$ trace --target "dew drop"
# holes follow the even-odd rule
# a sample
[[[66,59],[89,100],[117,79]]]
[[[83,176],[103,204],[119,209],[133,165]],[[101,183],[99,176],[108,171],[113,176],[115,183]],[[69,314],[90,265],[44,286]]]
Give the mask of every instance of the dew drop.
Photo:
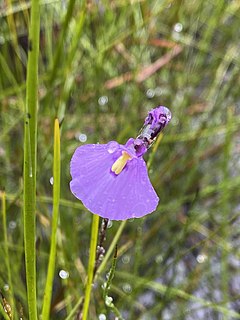
[[[105,300],[105,304],[108,306],[112,306],[111,305],[113,301],[113,298],[109,296],[106,296]]]
[[[83,133],[81,133],[78,138],[79,141],[82,142],[86,142],[87,140],[87,135]]]
[[[130,261],[130,256],[129,255],[125,255],[122,257],[122,261],[124,264],[128,264]]]
[[[98,104],[101,106],[103,106],[107,104],[108,102],[108,97],[106,96],[101,96],[98,100]]]
[[[130,293],[132,292],[132,288],[130,284],[128,283],[124,283],[122,286],[122,288],[124,292],[129,294]]]
[[[54,180],[52,176],[49,181],[52,186],[54,184]]]
[[[163,260],[163,256],[160,254],[158,254],[155,258],[155,262],[158,264],[162,262]]]
[[[15,221],[10,221],[9,224],[9,228],[13,230],[14,229],[16,228],[17,224]]]
[[[155,90],[153,89],[148,89],[146,92],[146,96],[150,99],[154,97],[155,95]]]
[[[107,148],[108,152],[111,154],[115,152],[118,148],[118,146],[119,146],[117,142],[113,141],[112,141],[108,143]]]
[[[6,284],[3,286],[4,291],[8,291],[10,287],[8,286],[10,285]]]
[[[176,23],[174,26],[174,31],[180,33],[183,29],[183,25],[180,23]]]
[[[65,279],[69,278],[69,272],[62,269],[62,270],[59,271],[59,276],[61,279]]]
[[[113,224],[112,220],[109,220],[107,226],[107,228],[111,228],[113,225]]]
[[[204,263],[207,259],[207,255],[203,254],[199,254],[196,258],[197,262],[200,263]]]

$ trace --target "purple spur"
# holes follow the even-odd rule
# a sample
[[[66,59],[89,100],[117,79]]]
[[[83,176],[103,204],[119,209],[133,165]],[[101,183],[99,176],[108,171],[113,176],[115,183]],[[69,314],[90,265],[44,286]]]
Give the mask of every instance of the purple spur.
[[[148,113],[143,126],[137,138],[130,138],[124,146],[115,141],[111,141],[106,144],[89,144],[78,147],[75,151],[71,160],[70,167],[70,171],[72,178],[70,185],[70,189],[74,196],[80,200],[89,211],[102,217],[114,220],[124,220],[132,218],[139,218],[154,211],[158,204],[159,199],[149,179],[146,165],[143,156],[152,144],[158,135],[171,119],[171,113],[167,107],[159,106]]]

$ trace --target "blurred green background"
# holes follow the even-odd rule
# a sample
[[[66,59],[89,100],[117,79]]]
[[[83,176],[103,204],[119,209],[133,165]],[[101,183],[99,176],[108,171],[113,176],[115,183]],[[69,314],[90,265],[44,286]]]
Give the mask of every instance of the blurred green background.
[[[128,221],[118,242],[118,255],[116,271],[109,294],[123,318],[132,320],[185,319],[240,319],[240,231],[239,174],[240,136],[239,132],[240,116],[239,72],[240,68],[240,1],[134,0],[99,1],[51,0],[40,0],[41,18],[39,75],[37,198],[37,269],[38,305],[41,310],[49,254],[52,201],[53,127],[56,115],[61,120],[61,194],[56,271],[50,319],[65,319],[84,292],[84,282],[88,259],[91,221],[92,216],[70,192],[69,162],[76,147],[86,143],[105,143],[113,139],[124,144],[129,137],[136,137],[149,110],[159,105],[165,105],[171,110],[173,117],[151,161],[149,175],[161,201],[156,211],[145,218]],[[19,315],[27,320],[26,292],[23,249],[22,193],[23,189],[23,139],[26,69],[28,45],[29,1],[1,0],[0,8],[0,191],[6,190],[7,209],[8,243],[15,305]],[[112,255],[94,286],[89,319],[117,319],[116,315],[104,303],[102,286],[112,262]],[[8,300],[10,294],[0,218],[0,290]],[[105,246],[107,251],[121,223],[113,221],[109,226]],[[145,159],[151,157],[152,148]]]

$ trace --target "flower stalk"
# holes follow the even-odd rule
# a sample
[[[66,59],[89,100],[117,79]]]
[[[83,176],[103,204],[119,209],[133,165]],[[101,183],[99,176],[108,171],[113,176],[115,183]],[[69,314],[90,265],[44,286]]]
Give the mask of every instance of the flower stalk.
[[[99,221],[99,216],[94,214],[93,213],[92,227],[91,232],[90,253],[88,267],[88,274],[86,287],[85,292],[84,304],[83,309],[83,313],[82,320],[87,320],[89,306],[91,293],[93,278],[95,265],[96,251],[98,235]]]
[[[53,175],[53,203],[52,224],[51,243],[49,260],[47,278],[45,288],[43,305],[42,314],[42,319],[49,319],[52,291],[53,282],[55,269],[56,249],[57,243],[57,232],[59,211],[60,191],[60,162],[61,164],[60,157],[60,136],[59,123],[58,119],[55,119],[54,132],[54,152]]]

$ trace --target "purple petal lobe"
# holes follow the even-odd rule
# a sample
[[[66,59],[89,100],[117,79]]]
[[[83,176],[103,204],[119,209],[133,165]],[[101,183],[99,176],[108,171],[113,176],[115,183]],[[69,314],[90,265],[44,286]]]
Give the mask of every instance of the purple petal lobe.
[[[77,148],[72,158],[70,168],[72,179],[70,186],[72,192],[90,211],[103,217],[113,220],[124,220],[136,217],[141,217],[152,212],[156,209],[159,200],[154,190],[148,177],[146,165],[142,157],[132,159],[128,161],[121,173],[117,175],[111,171],[111,167],[121,154],[124,147],[113,141],[104,145],[85,145]]]

